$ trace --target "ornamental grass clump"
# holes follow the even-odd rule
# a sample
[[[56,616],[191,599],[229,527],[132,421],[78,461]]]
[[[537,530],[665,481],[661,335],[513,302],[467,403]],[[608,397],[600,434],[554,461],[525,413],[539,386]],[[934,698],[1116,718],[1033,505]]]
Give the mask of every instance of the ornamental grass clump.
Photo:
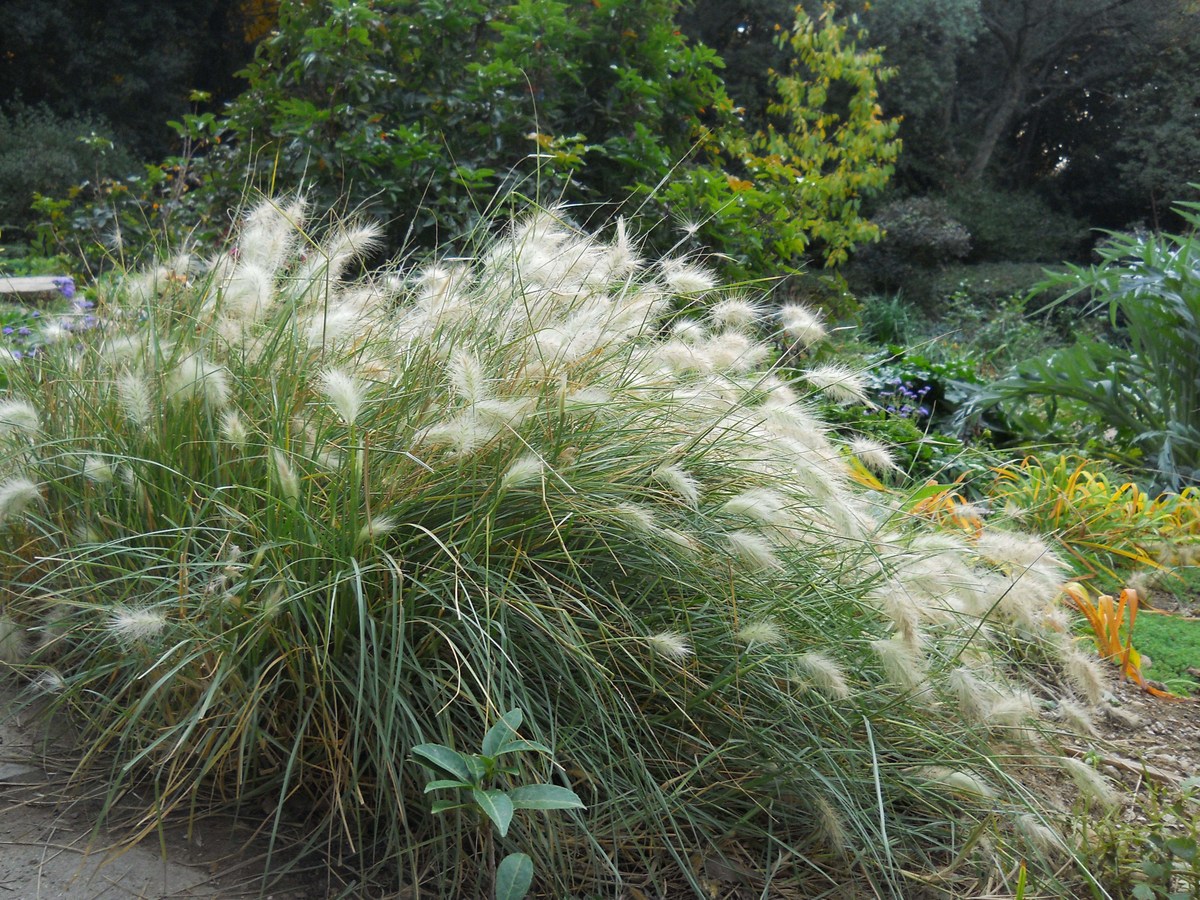
[[[350,265],[375,242],[369,225],[334,225],[323,239],[306,232],[304,204],[263,202],[245,218],[237,245],[202,268],[188,260],[134,276],[102,301],[100,327],[10,369],[0,468],[0,593],[16,632],[8,663],[78,730],[81,775],[109,779],[112,797],[138,783],[143,835],[169,814],[225,805],[309,835],[338,871],[451,898],[476,895],[481,830],[469,807],[432,816],[415,747],[433,743],[471,753],[504,710],[524,710],[521,736],[552,749],[552,761],[530,753],[497,789],[552,782],[576,791],[584,812],[516,816],[499,849],[530,854],[545,895],[615,895],[623,882],[706,895],[721,871],[763,896],[856,883],[877,895],[908,897],[925,878],[953,893],[1043,860],[1017,823],[1030,807],[1017,764],[1038,742],[1028,698],[994,659],[998,647],[1073,647],[1044,626],[1054,597],[1052,563],[985,562],[970,544],[932,534],[889,496],[855,488],[846,459],[794,388],[769,368],[771,341],[790,328],[756,304],[698,304],[712,279],[691,260],[645,263],[621,225],[608,242],[578,233],[555,211],[536,211],[461,258],[349,280]],[[811,377],[844,400],[854,373]]]

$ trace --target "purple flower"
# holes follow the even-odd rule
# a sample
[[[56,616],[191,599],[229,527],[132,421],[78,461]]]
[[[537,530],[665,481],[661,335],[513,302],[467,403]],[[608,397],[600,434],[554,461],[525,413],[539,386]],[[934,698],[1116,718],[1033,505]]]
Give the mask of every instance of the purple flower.
[[[55,286],[66,299],[70,299],[74,297],[76,292],[75,284],[73,278],[69,277],[62,277],[52,280]]]
[[[10,326],[5,326],[2,330],[3,335],[12,335],[14,332],[14,328]]]

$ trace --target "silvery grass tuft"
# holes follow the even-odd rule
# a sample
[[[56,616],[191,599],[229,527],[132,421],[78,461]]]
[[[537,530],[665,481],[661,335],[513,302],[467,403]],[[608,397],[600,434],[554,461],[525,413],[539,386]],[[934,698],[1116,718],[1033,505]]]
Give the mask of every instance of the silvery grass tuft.
[[[130,278],[103,300],[102,327],[11,370],[0,442],[0,536],[8,663],[80,728],[81,773],[146,787],[145,833],[167,814],[221,803],[308,832],[342,870],[447,897],[473,896],[480,828],[466,813],[432,817],[412,747],[430,741],[471,751],[503,709],[524,710],[524,735],[554,748],[554,764],[529,758],[522,781],[569,784],[588,807],[575,817],[526,814],[513,821],[506,848],[532,854],[545,893],[615,895],[626,878],[707,896],[706,863],[745,874],[750,891],[823,890],[850,880],[877,895],[912,896],[915,872],[955,891],[995,877],[1023,855],[1049,879],[1058,865],[1027,839],[1031,796],[1021,785],[1023,759],[1044,770],[1031,698],[1006,659],[1064,657],[1083,701],[1093,672],[1069,639],[1052,631],[1058,564],[1033,539],[1002,534],[981,543],[939,535],[850,479],[849,449],[835,445],[806,403],[815,385],[850,403],[858,393],[856,373],[824,366],[794,384],[769,367],[779,341],[801,354],[822,332],[819,317],[793,306],[779,314],[743,296],[721,297],[714,277],[693,259],[643,261],[623,224],[607,237],[582,235],[556,210],[534,210],[468,255],[351,280],[345,272],[376,240],[371,226],[347,222],[322,237],[306,231],[303,203],[265,201],[245,215],[237,244],[203,267],[170,262]]]

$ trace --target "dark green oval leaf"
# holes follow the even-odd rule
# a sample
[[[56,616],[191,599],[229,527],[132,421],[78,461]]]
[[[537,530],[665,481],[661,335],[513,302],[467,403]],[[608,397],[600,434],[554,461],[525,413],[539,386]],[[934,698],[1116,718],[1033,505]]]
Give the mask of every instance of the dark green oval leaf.
[[[443,745],[435,743],[427,743],[413,747],[412,751],[413,755],[465,781],[472,781],[472,774],[464,755]]]
[[[553,755],[551,750],[546,746],[538,742],[524,739],[519,739],[510,741],[502,746],[497,752],[497,756],[520,751],[534,751],[548,756]]]
[[[565,787],[547,784],[532,784],[518,787],[512,790],[509,795],[513,806],[517,809],[545,810],[566,809],[582,809],[585,805],[575,792]]]
[[[504,713],[501,717],[488,731],[483,740],[481,749],[482,755],[493,758],[499,754],[507,743],[513,738],[523,719],[523,712],[519,709],[514,709]]]
[[[492,821],[501,837],[506,836],[514,811],[514,804],[506,793],[497,789],[482,790],[477,788],[472,790],[472,797],[483,813]]]
[[[438,779],[429,782],[423,790],[426,794],[439,789],[469,789],[475,787],[471,783],[463,781]]]
[[[495,894],[496,900],[522,900],[528,892],[532,882],[534,867],[531,858],[523,853],[513,853],[504,858],[496,870]]]

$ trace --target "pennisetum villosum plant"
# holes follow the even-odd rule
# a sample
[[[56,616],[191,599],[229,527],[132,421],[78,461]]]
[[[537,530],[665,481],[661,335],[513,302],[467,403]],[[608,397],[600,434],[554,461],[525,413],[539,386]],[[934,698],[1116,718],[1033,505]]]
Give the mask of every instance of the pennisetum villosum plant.
[[[479,823],[461,808],[430,815],[413,749],[434,744],[459,752],[482,745],[485,723],[519,707],[527,735],[554,753],[514,756],[513,784],[554,782],[579,794],[585,813],[513,818],[497,849],[529,853],[545,895],[616,894],[625,880],[653,878],[700,896],[729,876],[761,896],[854,883],[883,896],[906,897],[925,876],[955,892],[1026,860],[1050,880],[1054,867],[1021,827],[1033,799],[1020,780],[1039,743],[1029,688],[1005,674],[1012,653],[1061,663],[1081,696],[1095,686],[1095,668],[1057,628],[1058,566],[1032,537],[983,543],[939,534],[892,495],[855,486],[846,457],[805,403],[818,388],[849,404],[862,393],[856,372],[826,365],[793,383],[772,365],[780,342],[799,360],[824,331],[814,313],[727,297],[696,260],[644,261],[622,223],[603,239],[578,232],[560,210],[533,210],[465,255],[350,279],[351,264],[375,242],[371,227],[350,222],[313,234],[302,202],[265,200],[245,214],[234,245],[207,264],[181,258],[133,276],[101,298],[98,328],[12,367],[0,410],[0,566],[7,663],[79,726],[81,773],[109,780],[113,796],[136,781],[148,787],[142,834],[166,816],[214,803],[270,812],[269,830],[299,824],[343,867],[440,897],[476,896],[479,867],[451,863],[481,854]],[[871,445],[871,465],[886,465],[886,449]]]

